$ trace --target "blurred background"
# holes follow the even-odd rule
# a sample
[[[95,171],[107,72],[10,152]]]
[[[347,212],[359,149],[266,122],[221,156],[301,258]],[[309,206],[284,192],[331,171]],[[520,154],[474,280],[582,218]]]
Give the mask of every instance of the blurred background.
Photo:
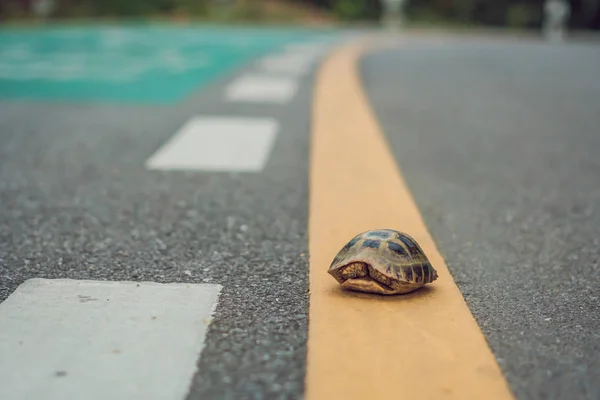
[[[285,23],[330,25],[334,24],[380,24],[386,6],[379,0],[0,0],[0,24],[21,23],[37,23],[48,20],[115,19],[130,19],[135,18],[183,21],[239,22],[264,24],[271,23]],[[409,26],[476,27],[482,26],[515,29],[538,30],[543,26],[547,2],[542,0],[392,0],[385,2],[402,9],[403,21]],[[571,0],[566,3],[569,9],[566,27],[570,30],[600,30],[600,0]]]
[[[600,316],[597,297],[600,271],[600,131],[597,124],[600,113],[600,0],[0,0],[0,303],[26,279],[38,277],[164,282],[211,282],[223,285],[219,316],[210,333],[189,396],[202,398],[243,397],[247,393],[288,398],[302,397],[308,317],[307,240],[311,141],[312,70],[336,43],[356,34],[399,29],[404,35],[380,35],[403,45],[374,52],[360,62],[360,85],[405,176],[406,181],[458,285],[520,399],[598,400],[600,391]],[[36,346],[14,346],[15,356],[0,357],[0,389],[30,391],[31,387],[72,389],[52,382]],[[79,322],[50,315],[49,321],[61,321],[57,330],[40,331],[25,307],[22,329],[49,334],[43,338],[50,358],[84,341],[77,337]],[[119,335],[131,325],[100,315],[96,333]],[[111,365],[84,350],[72,363],[83,366],[90,379],[105,372],[88,374],[87,365]],[[69,376],[56,377],[85,387],[69,368]],[[346,111],[343,97],[338,107],[320,106],[327,112]],[[131,387],[131,375],[118,375],[125,388]],[[65,302],[55,315],[68,315],[71,305]],[[359,210],[360,225],[372,215]],[[337,164],[335,174],[353,173]],[[117,365],[114,371],[133,370],[126,365]],[[544,34],[556,44],[538,40]],[[334,68],[351,71],[342,62]],[[27,301],[39,315],[36,301]],[[116,327],[102,325],[107,321],[117,321]],[[354,225],[343,223],[338,233]]]

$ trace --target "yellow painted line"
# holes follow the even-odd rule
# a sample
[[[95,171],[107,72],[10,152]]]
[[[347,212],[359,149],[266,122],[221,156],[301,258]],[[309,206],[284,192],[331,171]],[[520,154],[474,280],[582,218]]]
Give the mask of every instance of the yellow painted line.
[[[482,334],[425,225],[374,117],[359,80],[356,63],[366,45],[359,43],[342,47],[326,60],[318,73],[313,112],[311,151],[309,238],[310,262],[310,300],[306,400],[367,399],[434,399],[481,400],[513,399],[512,394]],[[338,284],[327,272],[327,268],[339,249],[357,233],[374,228],[392,228],[406,232],[417,240],[438,272],[438,280],[412,294],[388,297],[341,291]]]

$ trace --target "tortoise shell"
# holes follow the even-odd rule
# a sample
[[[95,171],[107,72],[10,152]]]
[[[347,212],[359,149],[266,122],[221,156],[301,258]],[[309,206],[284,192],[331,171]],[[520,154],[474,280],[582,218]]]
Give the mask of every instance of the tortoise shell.
[[[405,233],[390,229],[380,229],[362,232],[350,240],[338,253],[333,260],[328,271],[344,288],[364,292],[383,294],[397,294],[408,293],[436,280],[438,275],[421,248],[412,237]]]

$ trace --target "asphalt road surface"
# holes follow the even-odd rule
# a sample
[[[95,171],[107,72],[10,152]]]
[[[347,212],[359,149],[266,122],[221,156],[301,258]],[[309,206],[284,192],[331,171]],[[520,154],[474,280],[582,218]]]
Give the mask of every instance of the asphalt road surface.
[[[199,366],[189,392],[189,398],[235,398],[241,394],[254,398],[299,395],[303,386],[307,328],[307,231],[309,118],[312,88],[312,70],[300,80],[299,91],[291,102],[282,106],[226,102],[223,95],[225,88],[239,74],[229,75],[174,106],[131,106],[5,102],[0,107],[0,203],[0,300],[4,300],[22,281],[34,277],[129,281],[219,283],[223,288]],[[191,117],[197,115],[276,118],[281,126],[268,162],[261,173],[148,171],[143,164]]]
[[[33,101],[5,99],[0,104],[0,301],[4,301],[28,278],[129,281],[217,283],[223,286],[186,398],[301,398],[304,390],[309,303],[308,238],[311,111],[315,65],[295,81],[299,90],[288,102],[230,102],[224,98],[227,86],[252,67],[215,78],[185,98],[163,104],[91,103],[59,94],[60,102],[48,101],[48,91]],[[600,399],[600,271],[600,174],[598,120],[600,113],[600,47],[592,44],[550,45],[534,41],[463,39],[424,40],[409,37],[396,49],[379,50],[364,57],[359,68],[370,102],[427,224],[517,398],[522,399]],[[280,126],[264,168],[258,172],[150,171],[144,163],[192,117],[197,115],[273,118]]]
[[[600,49],[597,44],[552,44],[524,41],[446,39],[438,42],[417,40],[393,51],[379,51],[363,59],[360,69],[368,96],[426,222],[468,304],[492,348],[515,394],[521,399],[600,399],[600,274],[600,173],[598,116],[600,112]]]

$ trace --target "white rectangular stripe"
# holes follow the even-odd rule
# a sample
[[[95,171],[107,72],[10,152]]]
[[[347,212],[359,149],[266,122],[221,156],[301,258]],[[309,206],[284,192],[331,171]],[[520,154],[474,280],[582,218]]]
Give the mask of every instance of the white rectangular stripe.
[[[315,55],[320,55],[327,51],[331,46],[329,43],[323,42],[305,42],[303,43],[291,43],[285,46],[285,50],[296,54],[300,53],[305,54]]]
[[[259,59],[258,65],[262,72],[278,74],[289,74],[295,76],[301,76],[306,74],[316,58],[312,54],[294,53],[281,53],[283,54],[278,54],[267,56],[260,60]]]
[[[266,164],[279,128],[278,120],[269,118],[198,116],[191,119],[160,149],[147,161],[146,165],[149,169],[162,170],[193,170],[253,172],[262,170]]]
[[[263,75],[257,74],[246,74],[233,81],[226,89],[225,96],[228,101],[235,102],[268,103],[273,103],[280,104],[288,102],[296,95],[298,88],[298,81],[292,77]]]
[[[24,283],[0,305],[0,398],[8,400],[62,400],[67,399],[106,400],[183,400],[186,396],[203,346],[208,325],[222,286],[211,284],[171,284],[32,279]]]

